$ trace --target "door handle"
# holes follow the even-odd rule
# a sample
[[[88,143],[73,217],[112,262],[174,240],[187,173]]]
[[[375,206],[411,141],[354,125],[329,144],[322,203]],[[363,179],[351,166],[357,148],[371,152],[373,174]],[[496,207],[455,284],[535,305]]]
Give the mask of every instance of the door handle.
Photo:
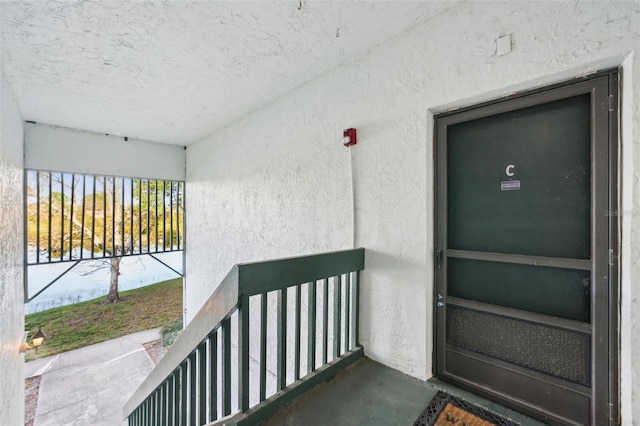
[[[435,253],[435,257],[436,269],[439,270],[441,269],[442,254],[442,250],[440,249],[436,249]]]

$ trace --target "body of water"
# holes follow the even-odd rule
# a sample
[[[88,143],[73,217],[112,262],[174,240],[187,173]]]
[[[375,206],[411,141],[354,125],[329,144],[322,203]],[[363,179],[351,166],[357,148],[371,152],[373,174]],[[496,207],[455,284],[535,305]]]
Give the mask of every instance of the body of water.
[[[108,295],[110,276],[109,259],[100,261],[87,261],[79,264],[33,300],[25,305],[25,313],[28,314],[92,299]],[[180,276],[148,255],[123,257],[120,265],[119,290],[124,291],[179,277]],[[54,264],[33,266],[27,268],[29,291],[30,296],[35,294],[52,281],[60,274],[70,267],[71,263]],[[178,271],[183,271],[183,252],[169,252],[155,255],[162,261]]]

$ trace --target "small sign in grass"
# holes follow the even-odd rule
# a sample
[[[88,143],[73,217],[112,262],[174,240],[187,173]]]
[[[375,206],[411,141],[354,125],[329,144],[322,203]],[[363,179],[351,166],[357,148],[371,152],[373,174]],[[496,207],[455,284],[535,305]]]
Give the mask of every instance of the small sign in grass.
[[[29,350],[26,355],[27,361],[75,349],[130,334],[163,326],[175,322],[181,318],[183,305],[182,279],[179,278],[120,293],[121,299],[118,303],[106,304],[103,297],[88,301],[27,315],[25,319],[25,328],[31,337],[40,326],[46,337],[45,343],[37,351]]]

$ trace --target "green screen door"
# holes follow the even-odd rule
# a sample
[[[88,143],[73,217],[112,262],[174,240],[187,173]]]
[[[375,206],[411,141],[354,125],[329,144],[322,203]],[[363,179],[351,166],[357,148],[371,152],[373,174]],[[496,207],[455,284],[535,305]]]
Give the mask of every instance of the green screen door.
[[[614,279],[615,215],[616,197],[614,135],[617,74],[611,73],[436,117],[436,210],[436,375],[554,424],[609,424],[617,392],[613,320],[610,308],[617,301]]]

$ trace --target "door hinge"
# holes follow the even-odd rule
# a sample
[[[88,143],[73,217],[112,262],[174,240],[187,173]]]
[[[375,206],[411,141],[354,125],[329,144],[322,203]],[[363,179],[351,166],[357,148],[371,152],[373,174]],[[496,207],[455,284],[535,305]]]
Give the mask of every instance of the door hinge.
[[[614,97],[613,95],[609,95],[608,99],[609,103],[609,110],[610,112],[614,111]]]
[[[608,257],[609,257],[608,261],[610,266],[613,266],[614,264],[614,251],[613,249],[609,249],[608,252]]]

